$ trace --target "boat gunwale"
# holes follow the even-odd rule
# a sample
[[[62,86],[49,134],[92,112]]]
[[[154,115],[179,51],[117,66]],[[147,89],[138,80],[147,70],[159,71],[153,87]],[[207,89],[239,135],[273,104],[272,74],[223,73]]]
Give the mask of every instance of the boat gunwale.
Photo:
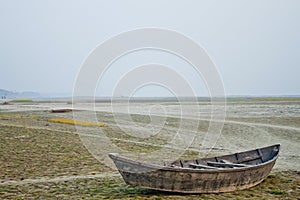
[[[246,170],[260,168],[269,164],[276,161],[279,155],[280,147],[281,149],[281,145],[280,143],[268,146],[249,150],[238,152],[237,153],[242,153],[247,152],[254,151],[257,149],[262,149],[272,147],[278,147],[278,153],[271,159],[265,162],[255,165],[250,165],[245,167],[233,168],[226,168],[206,169],[198,169],[183,167],[176,167],[164,166],[152,163],[145,162],[141,162],[127,158],[115,153],[109,153],[109,157],[113,159],[114,160],[119,160],[125,162],[130,163],[147,168],[149,168],[149,171],[158,171],[156,170],[170,171],[174,172],[174,171],[178,172],[205,173],[211,173],[222,172],[227,173],[231,172],[246,171]],[[220,157],[234,155],[235,153],[231,154],[223,155],[220,155]],[[188,161],[193,161],[191,160],[185,160]],[[204,158],[199,158],[202,159]]]

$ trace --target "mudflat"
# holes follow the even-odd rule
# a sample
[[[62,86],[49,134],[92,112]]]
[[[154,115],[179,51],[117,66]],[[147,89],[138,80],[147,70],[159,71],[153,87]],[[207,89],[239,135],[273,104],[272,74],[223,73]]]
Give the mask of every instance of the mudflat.
[[[78,103],[74,112],[70,111],[72,104],[63,101],[51,102],[35,101],[28,103],[13,103],[0,105],[0,195],[1,199],[30,198],[72,198],[159,199],[273,199],[297,199],[300,195],[300,158],[299,154],[300,132],[300,99],[282,98],[266,98],[250,99],[241,98],[227,100],[225,121],[211,120],[211,106],[208,101],[192,102],[187,101],[182,103],[162,100],[158,101],[141,101],[131,102],[128,110],[127,102],[118,102],[112,107],[110,102],[97,102],[92,106],[88,103]],[[264,146],[276,143],[281,143],[282,147],[278,160],[270,176],[262,183],[251,189],[229,193],[213,194],[185,195],[164,193],[145,189],[129,187],[125,184],[116,170],[107,160],[106,153],[119,149],[131,155],[145,155],[145,159],[157,159],[160,155],[154,155],[153,152],[164,153],[173,151],[175,146],[168,142],[179,129],[182,137],[193,138],[187,145],[184,152],[177,156],[181,158],[189,158],[213,155],[220,155]],[[104,123],[105,127],[89,126],[80,127],[70,124],[50,122],[54,118],[72,119],[77,116],[84,116],[92,107],[99,123]],[[208,130],[215,123],[222,123],[222,129],[215,141],[213,148],[205,149],[202,144]],[[51,112],[56,109],[68,109],[68,112]],[[180,127],[182,121],[186,122],[189,126]],[[129,113],[131,121],[125,116]],[[157,130],[160,133],[151,134]],[[184,108],[184,112],[179,111]]]

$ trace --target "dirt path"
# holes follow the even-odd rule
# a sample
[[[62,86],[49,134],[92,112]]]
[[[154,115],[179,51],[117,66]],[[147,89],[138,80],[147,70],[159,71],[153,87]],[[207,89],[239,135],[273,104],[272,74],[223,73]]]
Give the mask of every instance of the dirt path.
[[[12,180],[10,181],[0,182],[0,186],[11,185],[19,185],[30,184],[43,183],[54,182],[71,181],[81,179],[90,179],[101,178],[116,177],[120,177],[120,174],[116,173],[101,173],[103,174],[86,175],[68,176],[63,176],[52,178],[45,178],[43,177],[35,179],[25,179],[20,181],[16,181]]]

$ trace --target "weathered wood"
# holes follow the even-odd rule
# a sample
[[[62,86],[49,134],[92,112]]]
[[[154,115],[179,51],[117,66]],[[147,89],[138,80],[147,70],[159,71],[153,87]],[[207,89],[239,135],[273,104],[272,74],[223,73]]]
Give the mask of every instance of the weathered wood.
[[[237,167],[248,167],[251,165],[238,164],[230,163],[216,162],[212,162],[208,161],[207,163],[209,166],[218,167],[232,167],[230,168]]]
[[[179,160],[181,168],[182,166],[183,168],[183,164],[181,160]]]
[[[258,154],[262,162],[264,162],[262,153],[261,153],[260,149],[257,149]]]
[[[148,163],[134,160],[115,154],[109,154],[110,158],[113,160],[124,180],[127,184],[157,190],[173,192],[190,193],[211,193],[226,192],[244,189],[257,185],[265,179],[272,169],[278,157],[280,146],[280,144],[270,146],[259,149],[263,157],[263,161],[259,159],[257,149],[252,150],[229,155],[210,158],[197,159],[181,161]],[[205,163],[209,164],[215,166],[206,166]],[[243,162],[248,164],[239,164],[239,162]],[[225,168],[217,168],[221,166]],[[217,160],[219,162],[213,162]]]
[[[229,160],[221,159],[220,162],[223,163],[233,164],[233,162],[227,161]]]
[[[219,168],[205,165],[197,164],[191,164],[193,163],[189,164],[189,168],[190,167],[194,169],[217,169]]]
[[[250,159],[244,160],[237,162],[237,164],[242,164],[243,163],[252,161],[260,159],[263,163],[262,159],[263,160],[261,156],[254,156]]]

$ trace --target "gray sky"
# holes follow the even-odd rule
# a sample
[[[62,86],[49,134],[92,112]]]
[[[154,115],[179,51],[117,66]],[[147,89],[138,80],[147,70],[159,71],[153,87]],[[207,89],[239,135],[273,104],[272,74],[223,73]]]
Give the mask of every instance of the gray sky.
[[[157,27],[171,29],[182,33],[190,37],[205,48],[217,66],[223,80],[226,94],[231,95],[300,95],[300,0],[253,0],[243,1],[239,0],[213,1],[176,1],[172,0],[168,1],[157,0],[147,1],[129,1],[118,0],[103,1],[45,0],[41,1],[26,0],[0,0],[0,65],[1,69],[0,88],[17,91],[35,91],[43,93],[72,93],[74,81],[82,63],[92,50],[102,42],[117,34],[128,30],[145,27]],[[112,74],[107,74],[106,79],[109,80],[118,74],[118,63]],[[195,87],[199,94],[205,94],[201,85],[196,83]],[[146,88],[144,92],[149,94],[152,90]],[[106,96],[110,91],[100,91]],[[119,64],[130,63],[128,59]],[[107,81],[106,90],[111,87]],[[160,89],[157,94],[165,94]]]

